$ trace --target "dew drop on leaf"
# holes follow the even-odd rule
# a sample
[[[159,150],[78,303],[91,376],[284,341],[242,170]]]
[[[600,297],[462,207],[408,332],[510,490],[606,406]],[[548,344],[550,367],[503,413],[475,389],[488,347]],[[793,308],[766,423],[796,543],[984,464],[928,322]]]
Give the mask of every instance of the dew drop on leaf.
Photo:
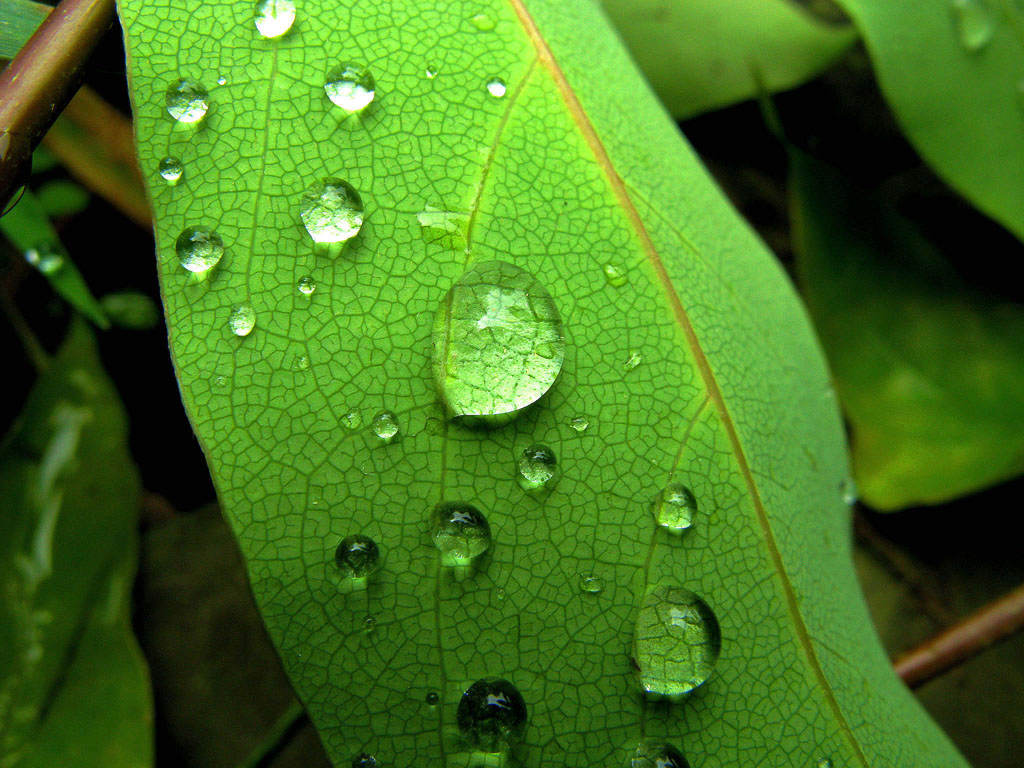
[[[338,67],[329,74],[324,85],[324,90],[331,102],[347,112],[359,112],[366,108],[375,98],[375,81],[369,70],[364,67],[350,64]]]
[[[317,285],[314,279],[309,276],[305,276],[300,278],[297,284],[298,291],[305,296],[311,296],[316,291]]]
[[[704,683],[708,679],[719,656],[721,641],[719,625],[711,608],[698,596],[685,588],[660,585],[650,590],[644,598],[637,619],[634,640],[634,656],[640,671],[640,684],[645,693],[667,697],[678,697],[688,693]]]
[[[425,210],[417,214],[417,220],[421,228],[421,233],[425,241],[431,243],[439,243],[447,247],[460,250],[466,246],[466,241],[469,218],[468,214],[457,212],[441,210],[432,206],[426,206]]]
[[[537,491],[551,486],[556,473],[557,460],[554,452],[550,447],[540,444],[534,444],[524,450],[518,462],[518,482],[523,489],[529,491]]]
[[[242,304],[237,306],[233,309],[229,318],[229,326],[232,332],[239,337],[243,337],[249,335],[255,327],[256,321],[256,317],[254,309],[249,304]]]
[[[521,739],[525,731],[527,716],[526,704],[518,689],[507,680],[496,678],[485,678],[474,683],[464,692],[457,707],[456,720],[460,733],[473,746],[486,753],[503,753]]]
[[[340,571],[347,577],[353,579],[365,579],[375,572],[380,568],[381,562],[379,547],[373,539],[360,533],[344,537],[335,551],[334,560]]]
[[[309,369],[310,365],[310,361],[308,356],[304,355],[300,355],[295,358],[294,369],[298,371],[305,371]]]
[[[360,230],[363,220],[363,204],[359,193],[346,181],[334,178],[326,178],[321,182],[314,185],[304,193],[301,200],[300,215],[306,229],[315,243],[342,243],[354,237]]]
[[[341,421],[342,425],[351,430],[359,428],[362,424],[362,420],[358,412],[354,411],[350,411],[341,416]]]
[[[472,266],[450,289],[436,314],[433,331],[434,375],[442,398],[452,417],[469,417],[468,422],[479,421],[489,426],[495,426],[509,420],[543,396],[553,384],[561,369],[565,350],[562,322],[551,296],[532,275],[507,262],[491,261]]]
[[[602,579],[596,576],[589,574],[580,574],[579,579],[579,588],[582,592],[590,594],[598,594],[602,592],[604,588],[604,583]]]
[[[206,273],[218,264],[224,253],[223,241],[217,233],[210,229],[199,227],[188,227],[178,236],[175,246],[177,256],[181,264],[186,270],[196,273]]]
[[[166,92],[165,103],[168,114],[178,122],[186,124],[193,124],[198,122],[206,116],[209,108],[209,99],[207,90],[200,83],[187,79],[179,79],[170,85]]]
[[[64,265],[64,258],[62,254],[50,244],[46,243],[27,249],[24,253],[24,257],[27,263],[34,267],[41,273],[45,275],[52,275],[58,272]]]
[[[376,630],[377,620],[373,615],[367,615],[363,621],[363,630],[365,634],[372,634]],[[372,765],[376,765],[375,761]]]
[[[471,17],[471,23],[478,31],[491,31],[496,27],[495,22],[487,13],[478,13]]]
[[[623,366],[625,371],[629,372],[637,368],[642,363],[642,355],[635,350],[630,352],[628,357]]]
[[[992,13],[983,0],[952,0],[951,8],[956,35],[962,47],[970,53],[978,52],[988,44],[993,36],[995,29],[995,20]]]
[[[424,74],[428,79],[432,79],[436,78],[439,72],[439,68],[435,65],[429,64],[425,67]]]
[[[644,740],[638,745],[630,763],[630,768],[690,768],[687,761],[679,750],[667,743],[654,740]]]
[[[586,416],[578,415],[569,420],[569,424],[572,429],[578,433],[583,433],[588,429],[590,425],[589,421]]]
[[[258,32],[262,37],[270,39],[280,37],[290,30],[296,18],[296,7],[293,0],[256,0],[254,21]]]
[[[440,699],[439,694],[435,691],[431,691],[426,694],[425,701],[427,705],[432,707],[437,705]]]
[[[392,442],[397,436],[399,432],[399,425],[396,415],[390,411],[386,410],[377,414],[373,419],[371,425],[372,430],[379,440],[386,444]]]
[[[351,765],[352,768],[378,768],[378,761],[371,755],[367,753],[362,753],[353,758]]]
[[[606,263],[603,268],[603,272],[607,283],[614,287],[620,287],[626,284],[628,280],[626,273],[618,266],[611,263]]]
[[[158,170],[160,177],[170,186],[176,185],[182,178],[184,171],[184,167],[182,161],[178,158],[171,156],[166,156],[159,161]]]
[[[431,533],[433,542],[440,552],[442,564],[448,566],[468,565],[471,561],[487,550],[491,543],[491,534],[489,525],[483,514],[473,506],[463,503],[442,502],[435,507],[431,516]]]
[[[498,77],[494,77],[487,82],[486,87],[490,95],[496,98],[501,98],[505,96],[507,91],[507,86],[503,79]]]
[[[681,483],[671,483],[656,496],[652,504],[653,514],[658,525],[674,532],[683,532],[692,526],[698,510],[697,503],[694,495],[690,489]]]
[[[852,477],[846,477],[840,484],[840,490],[843,502],[848,506],[853,506],[858,500],[858,490],[855,482]]]
[[[833,763],[831,759],[827,758],[822,758],[816,762],[816,768],[833,768]]]

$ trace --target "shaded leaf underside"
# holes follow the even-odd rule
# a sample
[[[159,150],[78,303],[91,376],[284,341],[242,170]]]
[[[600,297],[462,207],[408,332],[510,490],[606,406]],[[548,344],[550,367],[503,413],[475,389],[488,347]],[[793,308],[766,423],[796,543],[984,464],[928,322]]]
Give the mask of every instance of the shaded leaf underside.
[[[141,157],[153,194],[162,285],[183,396],[246,557],[255,594],[288,671],[337,763],[365,749],[387,763],[466,764],[453,730],[457,697],[477,678],[496,674],[516,682],[531,712],[522,758],[527,765],[616,764],[641,734],[669,736],[700,766],[809,764],[828,756],[838,765],[954,765],[959,758],[895,681],[867,621],[849,562],[847,519],[838,488],[846,473],[840,426],[819,352],[782,273],[720,196],[652,99],[597,13],[588,2],[305,4],[295,28],[281,41],[258,40],[244,3],[172,4],[123,1]],[[507,427],[482,434],[446,424],[430,377],[430,329],[437,306],[468,262],[508,260],[537,276],[558,305],[568,337],[564,372],[545,400]],[[672,581],[701,594],[721,618],[724,650],[713,680],[680,706],[644,706],[628,655],[633,623],[644,585]],[[337,259],[315,255],[298,218],[298,199],[310,180],[338,174],[360,189],[368,212],[363,231]],[[468,501],[487,513],[496,543],[472,577],[458,582],[440,570],[424,521],[440,499]],[[386,563],[366,593],[338,595],[329,558],[340,538],[357,531],[378,540]],[[325,100],[321,83],[332,65],[351,61],[372,67],[379,97],[363,115],[345,118]],[[174,237],[194,225],[216,226],[229,251],[209,281],[192,283],[174,260]],[[695,530],[681,540],[655,530],[647,504],[670,479],[690,484],[703,508]],[[210,115],[198,132],[181,131],[162,113],[165,85],[183,75],[213,85]],[[550,495],[529,497],[515,485],[515,459],[533,441],[554,447],[563,476]],[[429,208],[468,214],[465,252],[421,236],[416,214]],[[354,409],[365,423],[384,407],[398,414],[403,435],[385,447],[367,430],[340,427],[342,415]],[[245,300],[257,310],[256,331],[239,340],[226,327],[231,307]],[[166,153],[183,157],[187,183],[161,188],[155,164]],[[629,284],[613,289],[602,277],[608,261],[626,270]],[[580,593],[579,574],[602,578],[602,594]],[[510,86],[504,99],[490,97],[484,84],[497,75]],[[307,273],[320,286],[310,300],[294,288]],[[496,24],[480,32],[469,19],[485,11]],[[579,434],[568,425],[579,414],[591,427]],[[644,360],[634,371],[623,367],[633,350]],[[430,690],[441,695],[436,709],[423,704]],[[372,634],[362,632],[367,613],[378,621]]]

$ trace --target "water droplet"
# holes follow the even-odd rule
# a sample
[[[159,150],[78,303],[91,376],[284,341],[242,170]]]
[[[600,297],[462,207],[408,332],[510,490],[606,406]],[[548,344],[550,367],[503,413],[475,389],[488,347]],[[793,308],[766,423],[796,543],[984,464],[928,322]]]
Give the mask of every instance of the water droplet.
[[[381,564],[380,552],[377,543],[371,538],[361,534],[356,534],[345,537],[339,544],[335,552],[334,559],[337,566],[346,577],[353,579],[365,579],[379,569]]]
[[[249,335],[254,328],[256,323],[256,317],[254,309],[249,305],[243,304],[235,307],[232,311],[229,320],[229,326],[232,332],[236,335],[242,337]]]
[[[427,705],[432,707],[438,705],[440,698],[438,693],[434,691],[431,691],[426,694],[425,701]]]
[[[487,13],[479,13],[471,17],[471,22],[476,29],[480,31],[490,31],[494,29],[496,25],[494,20]]]
[[[489,548],[491,541],[491,534],[489,525],[483,514],[473,506],[463,503],[442,502],[433,509],[431,520],[432,540],[441,553],[442,564],[450,566],[466,565]]]
[[[399,424],[396,415],[390,411],[386,410],[377,414],[372,421],[371,427],[376,436],[384,443],[390,443],[396,438],[399,432]]]
[[[216,81],[218,85],[222,86],[227,84],[227,78],[222,75],[217,78],[217,81]]]
[[[549,486],[556,473],[556,457],[553,449],[541,444],[534,444],[524,450],[518,464],[518,483],[524,490],[531,491],[539,490]]]
[[[349,411],[341,417],[341,421],[342,425],[351,430],[359,428],[362,424],[362,420],[358,412],[354,411]]]
[[[691,490],[681,483],[671,483],[656,496],[652,505],[653,514],[658,525],[675,532],[683,532],[692,526],[698,509],[696,500]]]
[[[840,490],[844,504],[848,506],[852,506],[858,502],[858,490],[855,482],[852,477],[846,477],[840,484]]]
[[[223,241],[215,231],[199,227],[187,227],[178,237],[175,244],[176,253],[180,263],[186,270],[196,273],[205,273],[218,264],[224,253]]]
[[[468,214],[458,212],[446,211],[430,206],[426,206],[425,210],[417,214],[417,220],[420,225],[423,239],[428,242],[439,242],[449,248],[461,249],[466,246],[466,241],[469,218]]]
[[[551,296],[534,277],[520,268],[506,262],[492,261],[474,265],[452,286],[437,312],[433,330],[434,372],[441,396],[451,415],[493,426],[506,422],[544,395],[554,382],[562,366],[565,345],[561,320]],[[543,348],[546,355],[537,354],[537,348]]]
[[[290,30],[296,18],[296,6],[292,0],[257,0],[255,7],[255,24],[260,36],[269,39],[280,37]]]
[[[369,634],[373,633],[376,629],[377,623],[377,619],[371,615],[367,615],[363,621],[363,630],[365,634]]]
[[[628,278],[626,274],[621,268],[616,265],[611,263],[606,263],[603,268],[603,273],[608,284],[614,287],[620,287],[624,285],[628,282]]]
[[[310,361],[307,355],[300,355],[295,358],[294,369],[298,371],[305,371],[309,369],[310,365]]]
[[[205,117],[209,108],[208,92],[200,83],[186,79],[180,79],[170,85],[166,92],[166,109],[170,116],[181,123],[190,124],[197,123]]]
[[[346,181],[334,178],[326,178],[320,183],[315,185],[305,192],[301,201],[300,215],[304,225],[314,242],[319,243],[340,243],[349,240],[359,232],[363,221],[363,204],[359,193]]]
[[[654,740],[644,740],[638,746],[635,753],[630,762],[630,768],[690,768],[689,764],[679,750],[667,743]]]
[[[52,244],[40,244],[25,251],[24,256],[27,263],[34,267],[41,273],[45,275],[53,275],[59,271],[64,265],[64,257]]]
[[[521,739],[526,728],[527,712],[525,701],[516,687],[506,680],[495,678],[485,678],[474,683],[464,692],[458,705],[456,715],[457,725],[463,737],[481,751],[492,753],[507,752],[511,746]]]
[[[298,291],[305,296],[311,296],[316,291],[317,285],[314,279],[309,276],[305,276],[300,278],[297,284]]]
[[[965,50],[971,53],[978,52],[988,44],[993,36],[995,29],[995,20],[984,0],[951,0],[951,8],[956,34],[961,45]]]
[[[367,753],[362,753],[354,757],[351,764],[352,768],[378,768],[378,761],[371,755]]]
[[[579,579],[579,587],[582,592],[593,594],[598,594],[603,591],[604,583],[602,579],[591,574],[580,574]]]
[[[642,361],[642,355],[636,351],[631,351],[623,366],[625,371],[629,372],[637,368]]]
[[[719,625],[711,608],[699,597],[685,588],[660,585],[650,590],[641,604],[634,637],[634,656],[640,671],[640,681],[644,692],[669,697],[678,697],[688,693],[702,684],[708,679],[719,656],[721,641]]]
[[[375,99],[375,80],[367,68],[354,65],[344,65],[332,71],[328,76],[324,85],[324,89],[330,101],[347,112],[358,112],[364,109]]]
[[[160,160],[158,167],[159,174],[169,186],[174,186],[181,180],[184,170],[181,160],[172,156],[166,156]]]
[[[505,96],[507,91],[507,86],[503,79],[498,77],[494,77],[487,82],[486,87],[491,96],[497,98],[501,98]]]
[[[432,79],[436,78],[439,72],[439,69],[436,65],[428,64],[425,69],[424,73],[427,78]]]
[[[506,590],[502,587],[498,587],[495,591],[496,598],[500,601],[504,601],[507,596]]]
[[[589,428],[590,424],[587,417],[580,415],[572,418],[569,423],[570,427],[578,433],[583,433]]]
[[[214,378],[213,383],[215,387],[221,389],[227,387],[229,383],[229,379],[223,375],[219,375]]]
[[[818,760],[816,764],[816,768],[833,768],[833,763],[831,759],[827,758],[823,758]]]

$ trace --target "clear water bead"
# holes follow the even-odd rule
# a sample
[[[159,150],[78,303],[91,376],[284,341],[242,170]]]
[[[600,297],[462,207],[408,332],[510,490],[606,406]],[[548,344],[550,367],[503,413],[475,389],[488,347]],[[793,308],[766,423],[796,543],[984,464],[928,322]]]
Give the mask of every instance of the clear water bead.
[[[256,317],[254,309],[249,304],[243,304],[235,307],[232,311],[229,320],[229,326],[232,332],[239,337],[243,337],[249,335],[255,327],[256,321]]]
[[[162,179],[170,186],[176,185],[183,178],[184,167],[181,160],[172,156],[166,156],[159,161],[158,168],[158,172]]]
[[[350,579],[364,579],[380,569],[381,561],[379,547],[373,539],[360,533],[344,537],[335,551],[334,560],[340,571]]]
[[[198,122],[206,116],[209,108],[209,96],[207,91],[200,83],[187,79],[179,79],[170,85],[166,91],[165,102],[167,113],[177,121],[184,124],[193,124]]]
[[[638,746],[630,762],[630,768],[690,768],[689,764],[680,751],[670,744],[651,739],[642,741]]]
[[[219,235],[213,230],[201,227],[189,227],[181,232],[176,241],[175,246],[176,253],[180,263],[186,270],[196,273],[206,273],[218,264],[224,253],[224,247],[223,242]]]
[[[65,261],[60,251],[51,244],[47,243],[30,248],[24,252],[25,261],[44,275],[54,275],[63,268]]]
[[[626,274],[621,268],[616,265],[611,263],[606,263],[603,268],[603,272],[607,283],[614,287],[620,287],[624,285],[628,282],[628,278]]]
[[[626,372],[629,372],[636,369],[642,363],[642,355],[637,351],[631,351],[624,364],[623,367]]]
[[[483,514],[473,506],[464,503],[442,502],[435,507],[431,516],[432,541],[441,553],[442,564],[452,566],[467,564],[487,550],[491,543],[491,533],[489,525]]]
[[[955,33],[962,47],[969,53],[975,53],[986,47],[994,35],[996,23],[993,14],[986,4],[985,0],[952,0],[950,8],[952,13]]]
[[[314,279],[309,276],[305,276],[300,278],[297,284],[298,291],[305,296],[312,296],[316,290],[317,285]]]
[[[658,525],[675,532],[681,532],[691,528],[698,510],[697,503],[694,495],[690,489],[681,483],[671,483],[656,496],[651,507]]]
[[[524,450],[518,463],[518,482],[523,489],[529,491],[536,491],[550,486],[556,474],[557,461],[554,451],[547,446],[540,444],[534,444]]]
[[[487,13],[478,13],[471,17],[471,23],[478,31],[490,31],[494,29],[496,25],[494,20]]]
[[[590,424],[586,416],[579,415],[581,416],[576,416],[569,420],[569,424],[572,429],[578,433],[583,433],[589,428]]]
[[[361,753],[352,759],[351,768],[378,768],[378,762],[375,757],[367,753]]]
[[[254,21],[259,34],[263,37],[269,39],[280,37],[289,31],[294,23],[296,16],[296,7],[293,0],[256,0]]]
[[[580,574],[579,579],[579,587],[582,592],[590,594],[598,594],[602,592],[604,588],[604,583],[602,579],[596,576],[588,574]]]
[[[457,707],[456,720],[460,733],[468,742],[481,751],[494,754],[507,752],[513,745],[522,739],[527,721],[527,711],[525,701],[516,687],[507,680],[496,678],[485,678],[474,683],[464,692]]]
[[[325,92],[332,103],[348,112],[359,112],[366,108],[375,98],[375,81],[369,70],[365,67],[349,64],[337,68],[329,74],[324,85]]]
[[[507,91],[507,86],[503,79],[496,77],[494,77],[487,82],[486,87],[490,95],[496,98],[501,98],[505,96]]]
[[[377,414],[373,419],[371,425],[372,430],[382,443],[390,443],[399,435],[399,425],[396,415],[390,411],[386,410]]]
[[[345,180],[334,178],[326,178],[303,193],[300,208],[300,216],[307,231],[315,243],[342,243],[354,237],[359,231],[363,222],[363,204],[359,193]]]

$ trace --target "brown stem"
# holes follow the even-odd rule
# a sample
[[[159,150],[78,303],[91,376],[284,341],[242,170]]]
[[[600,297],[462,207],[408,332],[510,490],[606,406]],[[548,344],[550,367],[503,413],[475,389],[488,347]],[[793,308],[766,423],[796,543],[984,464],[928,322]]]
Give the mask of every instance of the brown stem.
[[[62,0],[8,65],[0,74],[0,208],[4,207],[28,173],[31,153],[77,89],[86,59],[114,18],[114,0]]]
[[[1024,584],[1006,595],[901,656],[894,663],[895,670],[908,686],[914,688],[970,659],[988,647],[1024,628]]]

